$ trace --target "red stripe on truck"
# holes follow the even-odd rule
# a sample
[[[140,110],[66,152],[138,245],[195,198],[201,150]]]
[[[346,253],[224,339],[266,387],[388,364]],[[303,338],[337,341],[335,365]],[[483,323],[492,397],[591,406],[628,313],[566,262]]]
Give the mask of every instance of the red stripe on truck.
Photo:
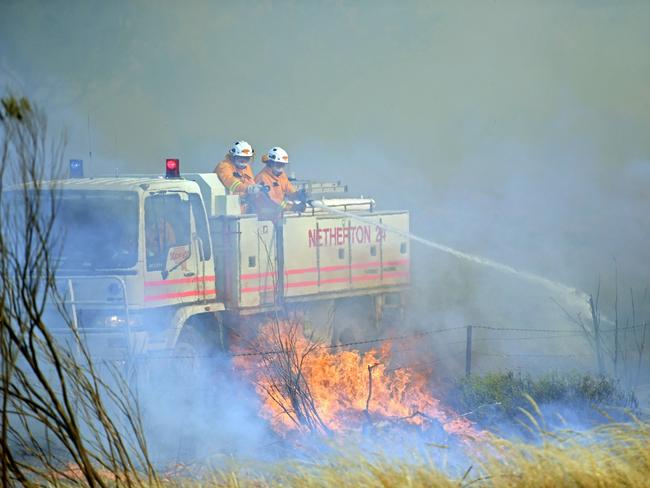
[[[168,299],[181,298],[195,296],[203,296],[205,299],[209,295],[216,296],[218,292],[215,288],[211,290],[193,290],[182,292],[169,293],[154,295],[147,295],[143,298],[145,302],[151,301],[170,300]]]
[[[340,265],[321,267],[321,272],[326,272],[343,270],[348,269],[360,269],[377,267],[382,266],[382,264],[379,260],[374,262],[362,263],[353,263],[350,265]],[[408,264],[409,260],[404,258],[403,260],[391,261],[384,262],[383,267],[391,266],[395,266],[399,265]]]
[[[194,277],[183,278],[177,279],[167,280],[145,281],[145,286],[158,286],[180,284],[184,284],[200,282],[211,281],[215,281],[215,277],[213,274],[212,276]]]
[[[252,287],[242,288],[241,291],[243,293],[250,293],[264,291],[270,291],[275,289],[275,285],[267,285],[269,286],[264,286]]]
[[[343,265],[327,266],[319,268],[321,272],[330,272],[349,269],[358,269],[378,267],[382,265],[382,263],[378,261],[373,262],[363,263],[355,263],[351,265]],[[289,269],[285,271],[285,275],[294,275],[299,274],[314,273],[318,272],[318,267],[310,267],[308,268]],[[239,279],[252,279],[277,276],[275,272],[266,272],[268,273],[248,274],[242,274]],[[383,267],[405,265],[409,263],[409,259],[400,259],[402,260],[387,261],[383,263]]]
[[[308,281],[289,283],[286,285],[288,288],[299,287],[318,286],[319,281],[314,280],[312,281]],[[351,277],[351,281],[368,281],[380,279],[382,276],[378,274],[372,275],[360,275]],[[326,284],[343,283],[349,281],[349,277],[343,277],[339,278],[333,278],[320,280],[320,285]],[[402,277],[408,277],[410,272],[391,272],[383,274],[383,279],[388,279]]]
[[[409,263],[409,259],[401,259],[399,260],[391,261],[387,261],[383,263],[383,266],[392,266],[405,265]]]
[[[249,274],[244,274],[240,275],[240,279],[244,280],[247,279],[252,279],[268,277],[274,277],[276,276],[276,272],[265,272],[267,273]]]
[[[380,279],[405,278],[409,276],[410,272],[389,272],[383,274],[383,278],[380,274],[366,275],[351,276],[351,281],[368,281]],[[319,281],[315,280],[307,281],[289,283],[285,285],[288,288],[310,287],[319,285]],[[321,279],[320,284],[322,285],[338,283],[344,283],[349,281],[349,277],[343,277],[339,278]],[[274,286],[269,286],[265,287],[259,287],[243,288],[241,293],[249,293],[262,291],[273,290]]]
[[[309,267],[311,268],[295,269],[285,270],[285,275],[303,274],[308,273],[314,273],[318,272],[318,268],[314,267]]]

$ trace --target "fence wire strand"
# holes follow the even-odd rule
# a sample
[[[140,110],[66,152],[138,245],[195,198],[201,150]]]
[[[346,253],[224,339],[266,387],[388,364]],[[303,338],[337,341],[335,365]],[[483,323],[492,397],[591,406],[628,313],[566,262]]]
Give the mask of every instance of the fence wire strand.
[[[511,332],[518,333],[522,332],[535,333],[553,333],[557,335],[543,336],[509,337],[474,337],[471,342],[506,341],[520,341],[574,337],[585,335],[582,331],[575,331],[563,329],[522,328],[500,327],[481,325],[472,325],[472,329],[486,330],[500,332]],[[434,335],[441,333],[465,330],[470,326],[458,326],[452,327],[422,331],[396,336],[367,340],[328,345],[320,345],[315,349],[325,349],[334,350],[349,347],[390,342],[397,342]],[[218,354],[200,355],[182,355],[156,356],[138,359],[160,359],[167,360],[172,359],[231,358],[264,356],[282,354],[286,352],[282,350],[272,350],[270,351],[251,351],[230,353],[224,352]],[[465,344],[465,340],[448,343],[448,345]],[[578,355],[558,355],[563,357],[578,357]],[[541,355],[529,355],[523,354],[522,356],[536,357]],[[559,357],[556,355],[545,355],[542,357]],[[486,356],[492,353],[477,353]],[[585,354],[584,357],[591,356],[591,354]],[[496,356],[505,356],[500,354]],[[517,355],[508,355],[513,357]]]

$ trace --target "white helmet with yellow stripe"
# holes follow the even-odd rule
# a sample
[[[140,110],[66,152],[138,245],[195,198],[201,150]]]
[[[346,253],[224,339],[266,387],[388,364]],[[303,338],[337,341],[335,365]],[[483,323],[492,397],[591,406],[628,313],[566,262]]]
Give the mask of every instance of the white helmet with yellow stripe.
[[[268,151],[266,162],[271,162],[285,164],[289,164],[289,159],[288,154],[283,148],[279,147],[274,147]]]
[[[249,158],[253,157],[254,153],[252,146],[248,142],[241,140],[234,143],[230,149],[228,153],[232,156],[241,157],[245,157]]]

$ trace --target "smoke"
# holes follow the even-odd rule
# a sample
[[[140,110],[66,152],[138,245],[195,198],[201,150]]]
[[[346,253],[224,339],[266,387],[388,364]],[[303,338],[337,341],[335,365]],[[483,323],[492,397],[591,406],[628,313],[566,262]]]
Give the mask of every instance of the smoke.
[[[229,459],[236,458],[262,461],[276,459],[281,451],[278,447],[279,438],[259,416],[261,404],[251,384],[236,373],[226,354],[208,358],[201,369],[188,367],[188,358],[146,360],[140,367],[140,385],[139,394],[148,442],[154,460],[162,466],[178,463],[200,462],[222,467]]]
[[[567,317],[567,312],[592,327],[587,295],[593,294],[599,305],[608,349],[613,349],[616,279],[618,273],[620,325],[632,323],[629,289],[636,290],[638,307],[648,283],[648,217],[645,211],[648,161],[628,161],[617,167],[602,166],[586,140],[566,141],[559,147],[547,148],[545,141],[529,144],[476,140],[464,160],[458,161],[440,183],[410,170],[410,159],[388,161],[385,141],[374,147],[367,141],[348,152],[345,163],[320,157],[324,150],[316,144],[318,158],[316,166],[331,179],[343,179],[358,194],[375,197],[380,209],[408,209],[411,213],[411,231],[418,236],[436,243],[438,250],[411,242],[413,282],[418,294],[412,296],[409,327],[423,330],[470,324],[506,328],[547,328],[547,334],[517,334],[506,332],[483,332],[476,346],[476,372],[519,366],[537,371],[595,369],[592,347],[580,327]],[[456,375],[462,372],[464,331],[433,340],[430,346],[444,360],[441,369]],[[558,328],[571,334],[558,336]]]
[[[355,193],[375,198],[380,209],[409,209],[412,231],[427,240],[594,294],[599,286],[603,312],[611,318],[617,281],[620,287],[621,325],[632,324],[629,288],[642,295],[650,277],[650,201],[649,90],[650,7],[642,2],[615,7],[601,3],[576,1],[551,5],[521,2],[475,5],[432,5],[428,2],[354,4],[310,4],[289,2],[253,5],[195,4],[191,7],[95,4],[61,6],[35,2],[4,2],[0,19],[0,85],[17,86],[45,104],[54,125],[69,127],[68,157],[83,158],[90,175],[134,172],[161,173],[164,157],[180,157],[182,172],[211,171],[232,140],[246,138],[259,153],[277,144],[288,149],[293,170],[302,178],[342,180]],[[562,294],[481,264],[414,244],[411,249],[413,289],[407,322],[393,325],[398,332],[476,325],[509,328],[581,331],[561,310]],[[204,451],[256,455],[275,438],[257,418],[258,401],[248,387],[229,377],[197,379],[210,401],[194,402],[181,392],[162,396],[166,380],[154,384],[146,414],[160,458],[177,457],[179,434]],[[596,368],[591,347],[583,335],[523,333],[475,329],[474,371],[515,368],[537,371]],[[441,376],[462,375],[465,361],[465,330],[457,330],[422,341],[420,363],[434,357]],[[647,347],[640,377],[648,377]],[[640,307],[636,318],[648,319]]]

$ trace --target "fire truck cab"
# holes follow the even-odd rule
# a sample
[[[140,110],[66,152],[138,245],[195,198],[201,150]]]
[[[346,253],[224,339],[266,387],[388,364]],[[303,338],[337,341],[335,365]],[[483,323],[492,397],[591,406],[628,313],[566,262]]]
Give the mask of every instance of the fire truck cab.
[[[296,182],[326,205],[347,212],[345,216],[310,207],[302,214],[285,212],[280,219],[266,220],[254,214],[242,214],[238,195],[229,195],[214,173],[198,173],[175,177],[130,177],[73,178],[57,181],[59,208],[56,221],[65,234],[56,276],[75,328],[81,331],[93,349],[109,356],[163,352],[182,346],[193,350],[226,346],[229,333],[271,313],[299,312],[305,316],[305,324],[322,340],[336,342],[371,339],[379,333],[388,310],[400,315],[409,281],[409,244],[403,236],[383,230],[382,224],[408,232],[409,215],[404,211],[377,211],[373,199],[347,197],[347,188],[339,183]]]

